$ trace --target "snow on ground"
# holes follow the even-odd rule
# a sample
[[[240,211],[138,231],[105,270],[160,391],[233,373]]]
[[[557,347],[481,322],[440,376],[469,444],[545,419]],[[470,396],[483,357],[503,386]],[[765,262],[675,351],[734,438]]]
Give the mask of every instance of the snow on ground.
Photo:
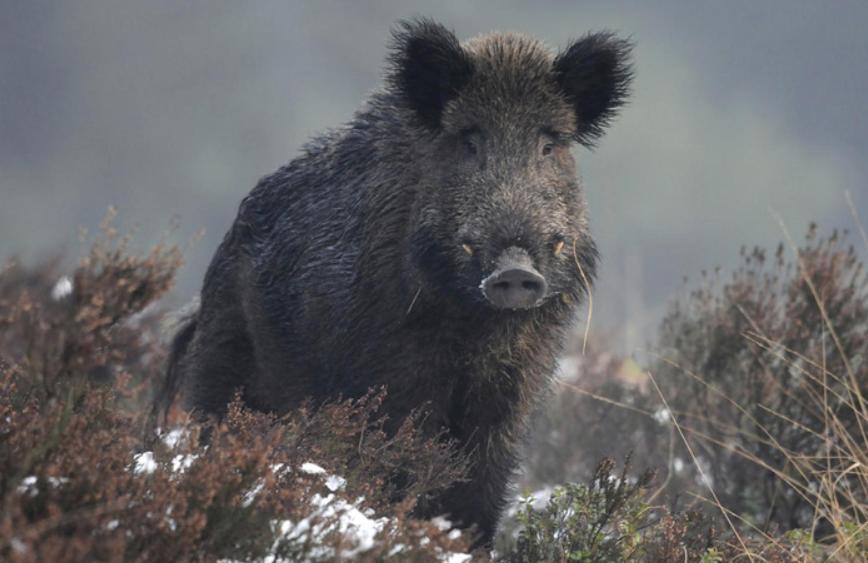
[[[311,475],[322,475],[326,474],[326,470],[320,466],[314,463],[310,462],[306,462],[301,465],[300,470],[305,473]]]
[[[315,493],[311,499],[311,511],[309,515],[298,522],[282,520],[272,522],[279,532],[279,541],[304,542],[309,539],[315,546],[319,539],[336,532],[349,538],[356,547],[335,554],[331,547],[316,547],[309,553],[313,559],[352,559],[355,555],[375,547],[377,535],[385,529],[389,522],[385,517],[375,518],[372,509],[362,507],[365,498],[358,498],[352,503],[333,494],[345,486],[345,479],[337,475],[330,474],[324,468],[312,462],[305,462],[299,468],[304,473],[321,478],[325,486],[331,493],[323,495]],[[470,560],[470,555],[461,553],[443,553],[441,561],[448,563],[464,563]],[[442,518],[435,519],[435,524],[443,530],[451,529],[451,523]],[[275,556],[264,558],[267,563],[281,563]],[[399,547],[389,555],[399,557],[402,549]],[[460,531],[456,530],[449,533],[453,539],[460,535]],[[255,488],[251,492],[254,497],[259,491]]]
[[[333,492],[337,491],[343,488],[346,483],[345,479],[336,475],[328,475],[325,479],[325,484],[328,489]],[[301,471],[309,475],[320,476],[326,475],[327,471],[317,464],[310,462],[305,462],[300,468]]]
[[[60,301],[71,295],[74,289],[72,281],[69,276],[64,275],[57,280],[51,291],[51,296],[54,301]]]
[[[346,483],[345,479],[339,476],[335,475],[330,475],[326,478],[325,483],[326,487],[333,492],[337,491],[343,488]]]
[[[555,489],[551,486],[546,486],[534,492],[530,496],[534,497],[531,503],[532,509],[539,511],[544,509],[548,504]]]
[[[332,558],[350,559],[357,554],[375,547],[377,535],[390,523],[386,517],[375,518],[373,510],[363,507],[364,498],[360,497],[352,503],[333,494],[343,489],[347,481],[342,477],[330,473],[318,464],[306,461],[298,468],[305,474],[320,478],[330,493],[323,495],[316,493],[311,499],[311,513],[297,523],[287,519],[271,521],[279,535],[274,549],[278,547],[277,543],[286,541],[304,543],[308,541],[315,545],[322,539],[335,532],[347,537],[355,547],[335,554],[331,547],[314,547],[309,554],[315,559]],[[134,455],[134,471],[138,474],[150,474],[157,470],[158,464],[151,450]],[[194,454],[178,454],[172,460],[172,472],[180,473],[189,468],[196,458]],[[443,553],[441,560],[447,563],[464,563],[470,560],[470,555],[462,553]],[[252,504],[263,487],[263,483],[257,483],[246,493],[243,502],[246,507]],[[445,532],[453,526],[445,518],[435,518],[433,523]],[[173,432],[168,433],[164,441],[168,444],[178,444],[182,436]],[[289,469],[282,464],[274,464],[271,471],[278,473]],[[275,555],[264,557],[265,563],[282,563]],[[454,529],[448,536],[454,540],[460,535],[460,531]],[[399,557],[402,549],[398,546],[391,555]],[[225,559],[222,563],[233,563]]]
[[[177,429],[177,428],[168,432],[162,436],[162,441],[170,448],[174,448],[180,445],[189,438],[189,431],[184,429]]]
[[[311,554],[315,557],[337,555],[344,557],[350,557],[374,547],[376,537],[384,528],[389,521],[385,518],[373,518],[361,510],[358,502],[350,503],[331,494],[323,496],[316,493],[311,500],[312,514],[295,524],[286,519],[280,523],[284,538],[323,538],[334,532],[338,532],[355,540],[356,548],[337,554],[331,553],[331,548],[315,548]]]
[[[153,452],[147,451],[135,455],[133,459],[135,464],[134,471],[137,474],[149,474],[154,472],[159,467],[155,459]]]
[[[509,504],[507,508],[504,517],[510,519],[514,517],[524,505],[527,498],[532,499],[530,503],[533,509],[538,511],[544,509],[547,505],[554,491],[553,486],[546,486],[529,494],[520,494],[515,496]]]
[[[182,473],[188,469],[193,463],[198,456],[195,454],[179,454],[174,456],[172,460],[172,471],[175,473]]]
[[[348,538],[354,547],[336,554],[331,546],[314,547],[309,554],[313,559],[350,559],[356,555],[375,547],[377,535],[387,527],[390,521],[386,517],[375,518],[373,510],[363,507],[364,496],[350,502],[334,494],[344,488],[346,479],[330,473],[314,462],[306,462],[299,467],[303,473],[320,478],[330,493],[323,495],[316,493],[311,499],[311,510],[308,516],[297,522],[289,520],[274,520],[271,524],[279,534],[274,549],[279,542],[293,542],[317,544],[329,535],[336,532]],[[160,467],[152,451],[146,451],[133,455],[133,471],[139,475],[146,475],[154,472]],[[171,472],[184,473],[198,457],[194,454],[179,454],[172,457]],[[30,475],[22,480],[18,490],[23,494],[36,494],[37,478]],[[443,553],[440,560],[447,563],[464,563],[472,559],[468,553]],[[245,505],[251,504],[262,489],[262,483],[258,483],[247,492],[243,501]],[[452,523],[439,516],[432,521],[442,531],[452,529]],[[166,443],[177,444],[182,438],[181,434],[168,433]],[[52,486],[61,486],[67,479],[51,477],[47,481]],[[284,464],[274,464],[271,470],[277,474],[289,470]],[[170,528],[175,528],[170,506],[165,516]],[[274,555],[263,558],[266,563],[283,563]],[[110,531],[119,525],[118,520],[111,520],[106,526]],[[399,558],[403,547],[398,545],[390,555]],[[460,530],[452,530],[449,534],[450,539],[456,539],[460,534]],[[222,563],[233,563],[225,559]]]
[[[20,494],[28,494],[35,497],[38,493],[38,488],[37,483],[39,479],[35,476],[31,475],[23,478],[17,490]],[[51,487],[57,488],[67,483],[69,479],[65,477],[47,477],[46,480]]]

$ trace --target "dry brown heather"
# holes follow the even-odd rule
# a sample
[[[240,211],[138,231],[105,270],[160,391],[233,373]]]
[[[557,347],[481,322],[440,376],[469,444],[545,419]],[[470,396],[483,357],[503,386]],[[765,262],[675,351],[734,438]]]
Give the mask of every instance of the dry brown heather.
[[[530,441],[524,487],[533,488],[545,483],[586,480],[600,455],[626,456],[629,451],[641,465],[660,468],[650,501],[677,510],[697,510],[717,516],[724,533],[731,525],[720,518],[721,504],[743,537],[754,536],[771,548],[783,541],[780,535],[811,548],[817,557],[860,562],[868,553],[868,407],[868,278],[857,252],[839,232],[821,238],[813,225],[796,253],[791,241],[770,254],[760,249],[742,250],[743,265],[730,276],[704,273],[698,287],[672,305],[664,321],[648,372],[633,363],[609,354],[598,342],[581,360],[577,375],[564,381],[549,410],[540,415]],[[704,481],[711,481],[716,499]]]
[[[363,554],[363,559],[376,560],[400,544],[404,558],[429,559],[436,551],[466,551],[465,539],[452,539],[431,523],[412,520],[408,515],[416,504],[460,477],[464,465],[447,444],[419,438],[410,419],[395,436],[386,436],[378,408],[384,394],[375,392],[358,402],[346,401],[279,420],[233,405],[224,423],[214,429],[208,449],[195,447],[197,428],[187,425],[190,435],[172,448],[159,441],[154,444],[157,467],[152,473],[135,473],[134,453],[142,448],[145,404],[161,374],[164,355],[157,332],[157,315],[146,312],[169,288],[181,256],[176,248],[159,246],[142,257],[128,254],[127,243],[107,226],[105,232],[75,272],[71,296],[56,302],[49,297],[59,275],[54,261],[31,270],[10,263],[0,275],[0,491],[0,560],[23,561],[208,561],[226,557],[248,560],[273,552],[293,560],[324,548],[353,550],[352,536],[336,533],[314,544],[303,537],[275,544],[276,530],[269,524],[276,519],[299,521],[311,514],[311,497],[329,492],[320,478],[298,470],[302,463],[311,460],[348,479],[343,496],[350,501],[364,495],[365,505],[391,518],[374,548]],[[196,456],[185,473],[172,471],[172,460],[188,453]],[[244,502],[250,489],[262,486],[252,502]]]
[[[837,236],[822,240],[812,231],[800,252],[801,262],[786,259],[785,249],[768,258],[760,251],[745,253],[745,267],[727,281],[710,276],[706,284],[673,307],[663,326],[664,356],[650,370],[661,393],[638,370],[595,348],[584,358],[581,378],[566,383],[532,434],[525,486],[578,480],[589,485],[565,485],[543,509],[520,508],[498,543],[507,560],[660,561],[859,561],[866,551],[866,356],[866,280],[857,255]],[[212,561],[223,558],[251,561],[271,553],[288,559],[331,560],[356,548],[354,536],[335,528],[332,534],[280,539],[274,520],[298,522],[312,514],[312,498],[331,493],[321,477],[303,472],[300,465],[311,460],[348,480],[337,496],[390,518],[371,549],[354,555],[358,560],[433,560],[444,553],[465,551],[470,541],[412,517],[413,509],[463,476],[465,459],[441,440],[422,438],[415,428],[423,412],[408,420],[394,437],[384,433],[381,389],[356,402],[345,401],[279,418],[249,411],[235,401],[222,425],[212,428],[209,448],[197,447],[198,428],[172,412],[170,423],[188,432],[175,445],[148,439],[156,462],[152,472],[136,472],[135,453],[143,450],[148,403],[163,373],[164,352],[155,302],[169,290],[181,253],[165,244],[139,256],[108,225],[73,274],[73,293],[57,301],[50,296],[59,275],[57,260],[29,269],[11,263],[0,272],[0,561]],[[622,455],[634,449],[635,467],[659,467],[658,477],[631,478],[627,467],[617,472],[613,462],[594,463],[604,454]],[[731,527],[703,486],[691,452],[712,480],[720,503],[729,511]],[[664,396],[679,425],[656,421]],[[173,461],[190,460],[186,471],[173,471]],[[336,524],[337,514],[311,523]]]

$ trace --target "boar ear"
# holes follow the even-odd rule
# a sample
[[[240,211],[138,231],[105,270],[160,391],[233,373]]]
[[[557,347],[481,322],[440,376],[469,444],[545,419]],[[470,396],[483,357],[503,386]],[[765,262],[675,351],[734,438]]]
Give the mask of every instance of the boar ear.
[[[473,72],[473,64],[469,56],[461,47],[454,34],[441,25],[428,19],[416,19],[407,21],[400,21],[393,30],[392,54],[389,59],[391,66],[388,81],[392,88],[404,96],[407,101],[428,127],[435,128],[439,126],[442,112],[447,102],[457,96],[459,91],[469,80]]]
[[[553,68],[557,82],[574,108],[577,120],[575,137],[576,141],[591,148],[621,107],[625,104],[633,74],[630,62],[631,43],[606,32],[587,35],[578,40],[554,59]]]

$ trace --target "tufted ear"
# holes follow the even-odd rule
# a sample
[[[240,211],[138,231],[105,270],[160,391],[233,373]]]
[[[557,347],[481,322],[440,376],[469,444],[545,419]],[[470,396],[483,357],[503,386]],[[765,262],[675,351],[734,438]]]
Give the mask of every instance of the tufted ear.
[[[557,82],[568,100],[573,105],[577,118],[575,140],[585,146],[592,147],[597,139],[602,135],[619,108],[625,104],[633,74],[630,61],[631,43],[607,32],[586,35],[575,42],[555,58],[553,68]]]
[[[461,47],[454,34],[441,25],[429,19],[401,20],[393,30],[392,52],[389,58],[391,67],[388,78],[389,85],[404,97],[426,125],[432,128],[439,127],[442,112],[447,102],[455,97],[472,76],[473,66],[471,58]]]

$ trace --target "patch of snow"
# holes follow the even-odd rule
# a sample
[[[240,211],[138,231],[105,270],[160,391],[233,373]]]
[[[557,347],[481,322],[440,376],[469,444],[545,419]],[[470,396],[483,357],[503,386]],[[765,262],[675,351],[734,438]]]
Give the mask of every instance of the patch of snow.
[[[312,475],[322,475],[326,474],[326,470],[320,466],[314,463],[310,462],[304,462],[300,468],[301,471],[307,474]]]
[[[174,456],[172,460],[172,471],[175,473],[182,473],[188,469],[199,456],[195,454],[179,454]]]
[[[316,548],[312,554],[317,558],[321,557],[325,558],[334,556],[350,557],[374,547],[376,535],[383,530],[387,522],[387,518],[372,519],[365,515],[355,504],[351,504],[330,494],[323,496],[315,494],[310,501],[314,512],[296,524],[285,525],[288,521],[281,522],[281,529],[285,538],[296,538],[303,541],[309,536],[314,543],[330,534],[335,532],[353,537],[356,545],[354,549],[335,554],[328,548]]]
[[[699,470],[695,476],[695,482],[710,489],[714,489],[714,481],[710,474],[711,470],[710,462],[701,457],[697,457],[694,461]]]
[[[170,448],[175,448],[188,438],[189,433],[188,430],[176,428],[166,433],[162,438],[163,443]]]
[[[346,480],[339,476],[335,475],[331,475],[326,478],[325,485],[330,491],[335,492],[343,488],[346,484]]]
[[[550,486],[546,486],[532,493],[533,500],[531,504],[534,510],[543,510],[547,505],[554,491],[554,488]]]
[[[402,552],[406,549],[407,546],[399,543],[393,546],[386,556],[388,558],[389,558],[393,557]]]
[[[47,480],[50,485],[56,488],[61,486],[69,482],[69,478],[65,477],[47,477]]]
[[[17,489],[19,494],[28,494],[31,496],[35,496],[39,493],[37,485],[38,479],[36,476],[31,475],[23,478]],[[46,477],[46,481],[51,487],[58,488],[69,482],[69,479],[65,477],[50,477]]]
[[[137,474],[150,474],[157,470],[159,466],[152,451],[147,451],[134,455],[133,459],[135,464],[134,471]],[[171,471],[174,473],[184,473],[194,462],[198,458],[198,454],[177,454],[172,458],[171,465]]]
[[[146,451],[135,455],[134,458],[135,465],[134,472],[137,474],[149,474],[154,472],[159,466],[154,458],[154,454],[150,451]]]
[[[244,494],[244,498],[242,500],[243,507],[249,507],[255,500],[258,495],[262,490],[264,486],[264,481],[261,479],[256,482],[253,487]],[[271,470],[274,476],[278,477],[290,470],[290,467],[282,463],[276,463],[271,465]]]
[[[375,547],[377,535],[385,529],[390,520],[386,517],[376,518],[373,509],[361,507],[366,498],[360,497],[351,502],[330,493],[323,495],[317,493],[311,497],[309,514],[296,523],[290,520],[273,520],[271,524],[278,538],[272,549],[276,550],[282,542],[303,545],[310,542],[311,548],[308,554],[310,560],[334,559],[341,560],[351,559]],[[338,475],[331,475],[318,464],[308,462],[301,465],[299,470],[307,474],[321,477],[326,487],[333,493],[345,488],[346,480]],[[335,533],[345,536],[353,547],[336,552],[333,548],[321,545],[325,538]],[[457,539],[461,534],[448,519],[440,517],[432,521],[442,531],[451,530],[447,536],[451,539]],[[438,560],[450,563],[465,563],[471,560],[471,555],[462,553],[439,553]],[[243,506],[249,506],[263,489],[263,482],[258,482],[244,495]],[[291,469],[283,464],[272,464],[272,472],[277,475]],[[407,547],[398,543],[389,553],[389,557],[398,556]],[[272,554],[261,559],[266,563],[283,563],[283,560]],[[424,545],[430,540],[424,537],[420,543]],[[221,560],[221,563],[234,563],[229,560]]]
[[[444,531],[448,530],[452,528],[452,524],[449,520],[442,516],[437,516],[431,519],[431,523],[440,530]]]
[[[171,505],[167,507],[165,515],[164,520],[167,524],[170,530],[174,532],[177,528],[176,522],[171,516],[173,510],[173,506]]]
[[[656,421],[661,425],[665,424],[670,421],[671,414],[669,410],[665,408],[660,408],[655,412],[653,416]]]
[[[10,542],[10,545],[15,552],[22,554],[28,551],[26,544],[18,538],[14,537]]]
[[[51,296],[54,301],[61,301],[73,293],[73,286],[72,279],[65,275],[57,280],[51,291]]]
[[[17,489],[20,494],[29,494],[32,496],[36,496],[38,490],[36,486],[37,482],[37,476],[28,476],[23,479]]]
[[[250,506],[255,500],[257,496],[261,491],[264,485],[264,483],[260,480],[249,490],[245,494],[242,500],[242,506],[246,508]]]

